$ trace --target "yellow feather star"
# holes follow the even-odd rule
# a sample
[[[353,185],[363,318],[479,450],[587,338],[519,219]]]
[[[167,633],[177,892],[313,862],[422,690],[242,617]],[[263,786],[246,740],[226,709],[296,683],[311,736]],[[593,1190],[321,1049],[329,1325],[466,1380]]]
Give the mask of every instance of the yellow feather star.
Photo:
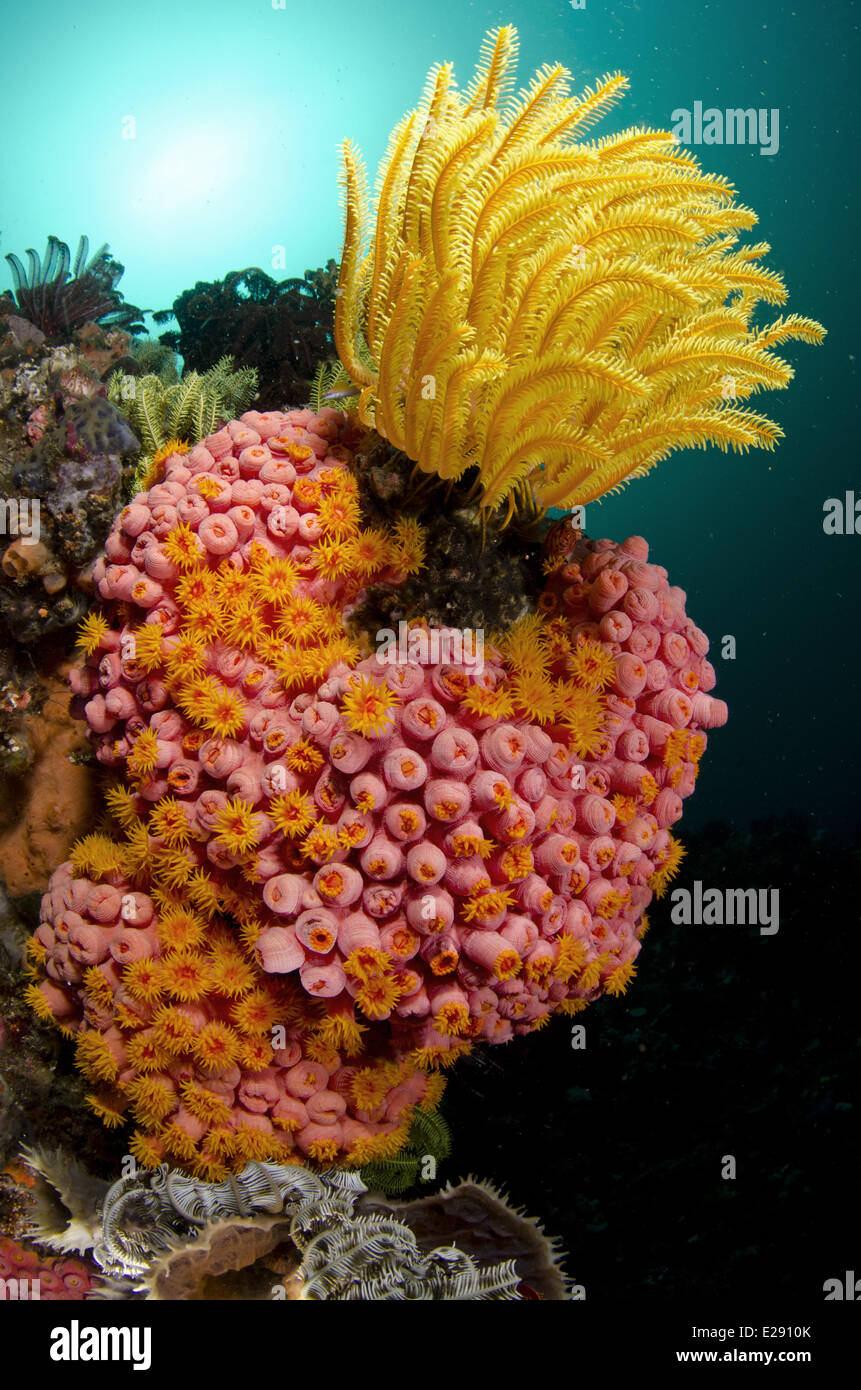
[[[449,480],[477,465],[486,510],[530,492],[539,509],[583,504],[646,472],[673,450],[715,443],[722,449],[773,448],[782,431],[773,422],[740,404],[758,389],[786,387],[793,371],[769,349],[790,338],[819,343],[825,332],[818,323],[792,314],[760,329],[751,322],[756,302],[782,304],[787,295],[780,277],[755,262],[769,247],[738,248],[738,233],[757,221],[724,178],[707,174],[671,134],[637,127],[595,142],[579,138],[621,95],[627,80],[615,73],[578,97],[570,93],[568,71],[559,64],[540,69],[527,90],[512,97],[517,31],[505,25],[487,36],[475,79],[462,95],[455,88],[450,63],[431,70],[421,103],[393,131],[378,177],[376,207],[370,211],[364,165],[350,141],[344,145],[342,180],[347,216],[335,324],[336,349],[360,393],[358,415],[428,472]]]

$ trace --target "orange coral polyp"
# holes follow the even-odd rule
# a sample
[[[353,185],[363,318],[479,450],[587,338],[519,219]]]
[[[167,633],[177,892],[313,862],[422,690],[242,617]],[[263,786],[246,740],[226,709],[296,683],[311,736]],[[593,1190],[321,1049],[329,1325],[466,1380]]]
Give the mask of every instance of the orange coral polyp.
[[[194,1036],[191,1050],[199,1066],[206,1072],[215,1074],[225,1069],[236,1060],[239,1048],[239,1040],[234,1032],[227,1026],[217,1021],[211,1021],[198,1033]]]
[[[383,682],[360,676],[353,679],[342,701],[342,710],[348,729],[362,735],[381,735],[393,727],[393,710],[399,702],[398,696]]]
[[[482,893],[476,897],[467,900],[463,908],[464,921],[471,922],[475,920],[485,921],[505,911],[512,905],[513,899],[511,890],[505,889]]]
[[[76,1045],[76,1061],[81,1070],[93,1080],[113,1081],[117,1077],[119,1069],[117,1061],[103,1035],[96,1030],[79,1033]]]
[[[178,1008],[171,1006],[165,1006],[154,1016],[152,1032],[155,1044],[162,1053],[177,1055],[190,1047],[195,1038],[195,1027],[192,1019]]]
[[[318,876],[316,880],[317,891],[324,899],[335,900],[343,893],[345,885],[343,875],[335,868]],[[332,933],[328,931],[324,933],[328,945],[320,947],[315,946],[315,949],[329,950],[334,940]]]
[[[303,853],[315,862],[324,864],[338,852],[338,838],[334,830],[329,827],[325,822],[319,821],[302,842],[301,848]]]
[[[360,981],[368,981],[391,969],[391,957],[385,952],[369,946],[354,949],[345,960],[343,967],[346,974]]]
[[[166,951],[186,949],[200,944],[204,935],[204,924],[196,914],[182,907],[178,907],[164,915],[157,923],[157,931],[160,943]]]
[[[295,790],[274,798],[270,803],[268,813],[273,823],[282,834],[291,838],[304,834],[315,818],[313,804],[307,793]]]
[[[322,1165],[329,1165],[334,1163],[339,1154],[340,1144],[337,1138],[319,1138],[311,1141],[307,1149],[308,1156]]]
[[[172,1084],[168,1079],[152,1076],[142,1076],[127,1085],[126,1093],[131,1103],[132,1114],[139,1123],[147,1127],[154,1128],[177,1106],[177,1099]]]
[[[459,962],[459,955],[455,950],[448,948],[429,958],[430,968],[436,976],[443,976],[452,972],[456,969]]]
[[[357,989],[356,1002],[366,1016],[374,1021],[388,1016],[400,997],[400,989],[394,977],[387,975],[378,975],[362,982]]]
[[[165,1145],[163,1140],[160,1136],[136,1131],[129,1142],[129,1150],[132,1156],[146,1169],[155,1169],[164,1161],[165,1153]]]
[[[321,753],[305,738],[300,738],[287,749],[284,760],[290,770],[299,773],[305,773],[313,771],[322,766],[323,759]]]
[[[210,990],[211,978],[207,960],[192,951],[180,951],[168,955],[161,961],[158,976],[162,989],[180,1002],[191,1002],[199,999]]]
[[[307,477],[299,477],[293,487],[293,501],[304,509],[317,508],[321,498],[321,491],[319,483],[314,479]]]
[[[193,571],[203,563],[203,551],[196,534],[187,523],[180,523],[170,531],[163,541],[163,546],[167,557],[182,570]]]
[[[173,846],[187,843],[190,837],[190,829],[186,807],[171,798],[164,798],[155,805],[150,815],[148,827],[150,834],[165,841],[168,845]]]
[[[171,1053],[159,1040],[154,1029],[147,1029],[135,1033],[126,1040],[126,1051],[129,1063],[138,1072],[161,1071],[169,1061]]]
[[[128,768],[131,773],[142,775],[153,771],[157,765],[158,756],[157,735],[153,729],[145,728],[138,734],[128,758]]]
[[[368,580],[374,573],[384,568],[390,559],[390,541],[384,532],[372,529],[363,531],[349,541],[346,547],[346,554],[348,558],[349,568],[364,580]]]
[[[511,949],[501,951],[497,956],[493,965],[493,972],[499,980],[506,980],[515,978],[520,972],[522,963],[521,958],[517,951]]]
[[[229,1123],[230,1109],[224,1099],[203,1085],[187,1078],[181,1085],[181,1093],[184,1105],[192,1115],[210,1125],[221,1126]]]
[[[325,533],[339,539],[355,536],[359,528],[359,505],[355,496],[345,495],[340,491],[334,491],[320,500],[318,508],[319,521]]]
[[[267,1033],[276,1021],[279,1013],[277,1004],[264,990],[254,990],[234,1004],[231,1010],[231,1017],[235,1025],[241,1032],[254,1035]]]
[[[135,999],[145,1003],[152,1003],[159,999],[164,991],[160,966],[158,962],[151,958],[145,958],[126,967],[123,973],[123,985]],[[105,984],[110,999],[110,988],[105,980]]]
[[[601,642],[590,639],[580,638],[573,652],[566,659],[567,668],[577,682],[590,692],[602,691],[614,680],[616,669],[616,661]]]

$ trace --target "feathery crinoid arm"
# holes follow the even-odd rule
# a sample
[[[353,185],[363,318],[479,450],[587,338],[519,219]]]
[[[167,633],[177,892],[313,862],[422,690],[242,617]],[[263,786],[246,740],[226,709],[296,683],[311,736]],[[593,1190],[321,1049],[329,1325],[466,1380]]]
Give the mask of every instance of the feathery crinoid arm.
[[[346,219],[344,248],[341,261],[337,294],[338,302],[335,324],[335,344],[342,363],[355,383],[365,386],[372,384],[373,374],[366,362],[367,352],[360,351],[360,339],[366,341],[360,313],[368,222],[368,201],[366,172],[361,157],[349,140],[342,145],[343,166],[342,188]]]
[[[758,304],[783,305],[787,294],[780,276],[760,263],[768,244],[740,245],[739,235],[757,222],[723,177],[703,171],[694,155],[667,133],[636,127],[590,142],[583,135],[620,97],[628,81],[615,72],[578,96],[571,94],[569,72],[559,64],[541,67],[526,90],[512,94],[518,35],[507,25],[487,35],[472,83],[459,94],[450,63],[431,69],[420,103],[395,128],[378,175],[372,223],[361,161],[349,141],[343,148],[347,218],[336,319],[336,342],[344,367],[361,390],[359,415],[427,472],[452,480],[476,466],[486,510],[528,496],[540,508],[586,503],[643,474],[675,449],[716,445],[722,449],[773,448],[781,430],[744,403],[759,390],[785,388],[793,373],[774,350],[791,338],[815,344],[825,335],[819,323],[792,313],[763,326],[754,322]]]

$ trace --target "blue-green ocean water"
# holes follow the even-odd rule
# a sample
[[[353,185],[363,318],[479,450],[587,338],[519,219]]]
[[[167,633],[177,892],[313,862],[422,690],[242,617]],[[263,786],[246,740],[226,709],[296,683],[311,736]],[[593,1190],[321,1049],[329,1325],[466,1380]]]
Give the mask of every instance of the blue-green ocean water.
[[[755,233],[774,247],[767,264],[786,275],[791,309],[822,320],[830,332],[823,348],[791,344],[783,352],[798,368],[791,390],[756,398],[788,435],[776,453],[677,452],[646,479],[588,511],[591,535],[643,534],[688,596],[688,610],[712,636],[719,694],[731,704],[730,724],[714,738],[686,824],[722,817],[737,822],[794,809],[815,826],[851,834],[857,822],[858,714],[858,564],[861,536],[823,534],[823,502],[861,485],[855,339],[858,271],[857,132],[858,8],[852,3],[778,5],[772,0],[656,0],[575,7],[566,0],[439,4],[424,0],[329,1],[323,6],[276,0],[152,0],[145,6],[92,3],[82,8],[47,0],[36,13],[21,3],[3,17],[0,253],[43,247],[49,232],[74,245],[83,231],[94,248],[105,240],[127,269],[121,286],[128,300],[152,310],[166,308],[182,289],[252,264],[272,270],[273,249],[286,248],[284,275],[300,274],[341,253],[337,145],[346,135],[358,141],[373,171],[396,119],[418,100],[425,74],[434,61],[452,59],[462,84],[469,80],[485,30],[510,21],[520,29],[522,82],[543,62],[562,61],[581,88],[610,70],[628,73],[632,90],[594,134],[641,123],[667,129],[677,107],[753,107],[779,111],[779,149],[767,156],[756,146],[703,145],[697,151],[707,168],[726,174],[761,218]],[[737,639],[734,662],[719,655],[725,633]]]

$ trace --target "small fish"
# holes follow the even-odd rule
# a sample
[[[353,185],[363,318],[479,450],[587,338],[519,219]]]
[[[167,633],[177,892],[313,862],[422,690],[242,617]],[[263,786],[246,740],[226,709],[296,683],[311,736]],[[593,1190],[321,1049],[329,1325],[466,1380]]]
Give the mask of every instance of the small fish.
[[[64,395],[86,398],[91,398],[101,393],[104,389],[101,383],[95,378],[77,368],[73,368],[62,373],[59,379],[60,388]]]
[[[545,568],[546,572],[551,572],[564,564],[582,536],[582,532],[578,529],[572,529],[569,517],[564,517],[551,526],[544,540]]]
[[[360,394],[359,388],[354,387],[349,388],[333,390],[323,394],[323,400],[331,400],[344,399],[356,396]]]

